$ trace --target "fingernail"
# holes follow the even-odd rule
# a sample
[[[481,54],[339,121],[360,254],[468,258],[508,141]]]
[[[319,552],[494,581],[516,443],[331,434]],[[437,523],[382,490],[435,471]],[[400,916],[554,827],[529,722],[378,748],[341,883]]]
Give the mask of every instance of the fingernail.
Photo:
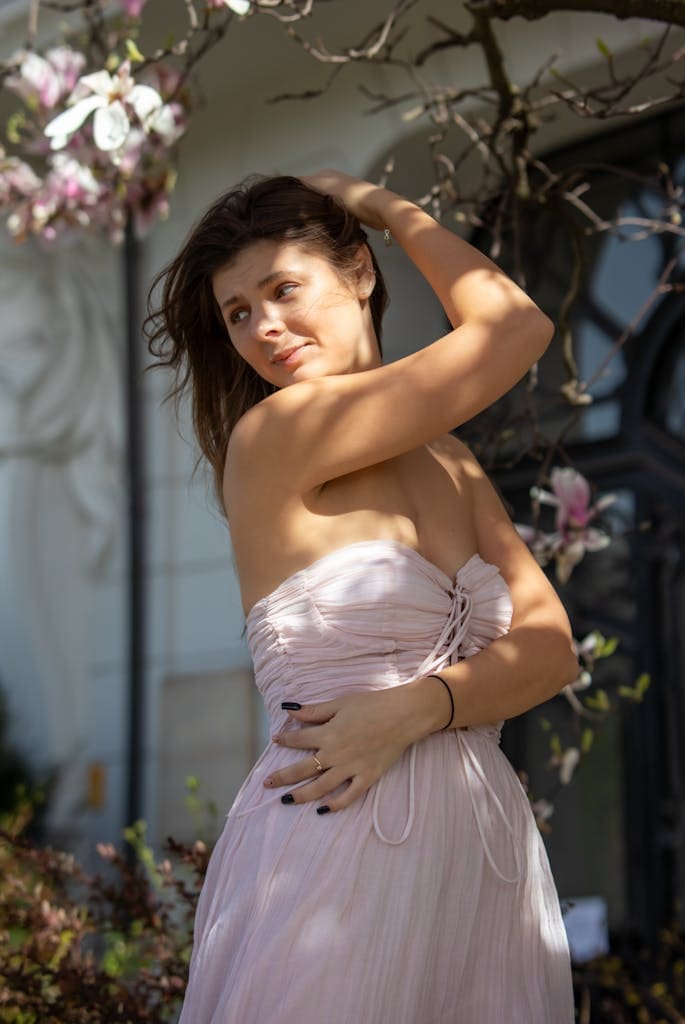
[[[284,804],[294,804],[294,796],[290,793],[286,793],[281,798],[281,802]]]
[[[323,805],[317,808],[317,814],[322,815],[326,814],[330,812],[330,807],[327,805]]]
[[[300,703],[292,701],[286,701],[281,703],[281,708],[284,710],[288,710],[297,711],[301,710],[302,706]]]

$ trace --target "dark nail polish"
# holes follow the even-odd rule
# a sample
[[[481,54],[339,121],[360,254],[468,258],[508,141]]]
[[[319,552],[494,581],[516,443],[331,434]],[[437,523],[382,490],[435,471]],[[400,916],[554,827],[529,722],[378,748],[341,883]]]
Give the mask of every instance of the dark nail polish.
[[[281,802],[284,804],[294,804],[294,797],[291,793],[287,793],[281,797]]]
[[[317,808],[317,814],[321,815],[326,814],[330,812],[330,807],[327,805],[323,805]]]
[[[302,705],[300,703],[292,701],[286,701],[281,703],[281,708],[284,710],[288,710],[297,711],[301,710]]]

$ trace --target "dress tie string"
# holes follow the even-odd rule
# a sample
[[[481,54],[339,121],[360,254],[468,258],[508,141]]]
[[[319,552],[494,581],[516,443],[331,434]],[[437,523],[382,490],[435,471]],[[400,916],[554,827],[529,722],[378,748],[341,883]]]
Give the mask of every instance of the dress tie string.
[[[513,884],[519,881],[522,875],[521,861],[513,829],[500,800],[488,780],[470,743],[468,729],[455,729],[454,733],[460,748],[468,791],[478,830],[488,863],[497,876],[504,882]],[[433,648],[421,664],[414,677],[416,679],[438,672],[459,659],[460,648],[468,632],[473,608],[471,594],[456,583],[452,592],[450,609],[444,626]],[[487,838],[487,823],[484,819],[485,810],[477,798],[479,784],[483,787],[511,838],[515,864],[515,875],[508,878],[496,863]],[[408,807],[405,825],[399,837],[391,838],[384,833],[379,822],[379,808],[387,776],[382,776],[376,784],[373,802],[373,828],[378,838],[384,843],[394,846],[404,843],[410,834],[414,823],[415,807],[416,744],[412,744],[409,754],[408,773]]]

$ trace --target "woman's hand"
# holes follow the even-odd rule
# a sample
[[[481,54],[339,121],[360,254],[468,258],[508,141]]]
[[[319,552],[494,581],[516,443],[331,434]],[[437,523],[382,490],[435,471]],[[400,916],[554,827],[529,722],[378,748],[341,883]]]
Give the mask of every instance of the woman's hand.
[[[386,226],[382,213],[384,202],[390,194],[386,189],[361,179],[328,168],[309,176],[302,176],[301,180],[307,185],[323,194],[335,196],[367,227],[380,231]]]
[[[304,706],[299,710],[288,710],[289,716],[306,728],[282,732],[272,739],[281,746],[310,752],[302,760],[269,776],[263,783],[268,788],[289,787],[311,779],[288,794],[294,798],[283,802],[297,804],[324,799],[339,786],[347,784],[342,792],[324,802],[329,811],[341,810],[363,795],[401,756],[407,747],[422,735],[420,709],[415,705],[414,690],[408,686],[364,692],[313,705]],[[324,770],[319,772],[314,754]],[[327,813],[320,806],[319,813]]]

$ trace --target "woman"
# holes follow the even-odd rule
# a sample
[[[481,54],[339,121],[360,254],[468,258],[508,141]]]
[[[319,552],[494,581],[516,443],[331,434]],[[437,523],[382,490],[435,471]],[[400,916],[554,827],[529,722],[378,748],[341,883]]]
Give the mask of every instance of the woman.
[[[273,738],[236,798],[210,863],[199,905],[183,1024],[570,1024],[573,1018],[568,949],[546,857],[521,785],[498,747],[500,722],[552,696],[577,673],[568,620],[550,585],[525,548],[475,459],[449,432],[507,391],[544,352],[552,324],[520,289],[479,253],[408,201],[385,189],[330,170],[311,177],[262,179],[227,193],[206,214],[166,272],[161,309],[153,317],[153,348],[192,385],[194,420],[202,450],[212,465],[229,523],[257,682],[272,720]],[[360,223],[390,232],[433,287],[454,329],[406,358],[383,367],[378,343],[386,289]]]

